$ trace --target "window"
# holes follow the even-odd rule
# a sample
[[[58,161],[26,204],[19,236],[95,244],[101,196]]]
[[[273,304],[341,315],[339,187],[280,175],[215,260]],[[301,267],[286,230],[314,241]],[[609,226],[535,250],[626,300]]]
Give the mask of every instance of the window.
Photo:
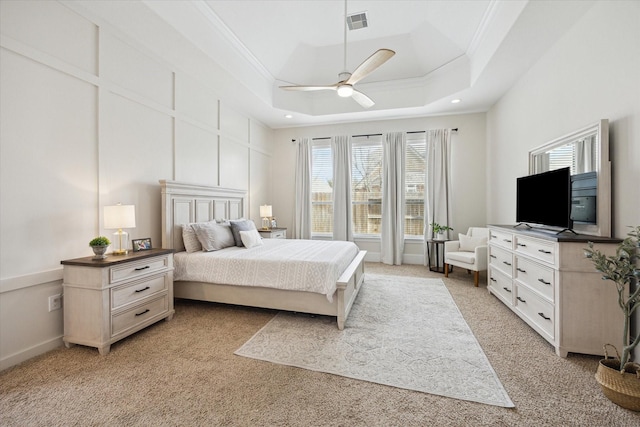
[[[352,144],[351,187],[352,195],[352,210],[354,235],[379,235],[381,224],[382,178],[382,141],[380,135],[371,137],[354,137]]]
[[[381,232],[382,210],[382,169],[383,151],[382,136],[371,136],[369,137],[352,137],[351,178],[353,233],[357,236],[379,236]],[[424,133],[407,134],[407,142],[404,163],[405,185],[404,199],[405,207],[405,238],[422,237],[424,228],[424,216],[426,139]],[[333,173],[331,145],[328,139],[314,142],[312,147],[312,235],[331,235],[333,231]]]
[[[423,235],[424,223],[424,205],[426,140],[424,132],[419,134],[408,134],[404,164],[405,184],[405,237],[415,237]]]
[[[312,165],[311,169],[312,179],[311,187],[312,197],[312,215],[311,213],[312,225],[311,230],[312,234],[332,234],[333,230],[333,172],[331,147],[329,142],[322,141],[312,145]]]

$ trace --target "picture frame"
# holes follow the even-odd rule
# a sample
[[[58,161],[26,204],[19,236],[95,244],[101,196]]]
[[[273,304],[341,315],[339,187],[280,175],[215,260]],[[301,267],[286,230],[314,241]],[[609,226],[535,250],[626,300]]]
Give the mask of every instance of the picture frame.
[[[141,239],[133,239],[132,242],[133,251],[135,252],[148,250],[152,249],[152,245],[151,238],[143,238]]]

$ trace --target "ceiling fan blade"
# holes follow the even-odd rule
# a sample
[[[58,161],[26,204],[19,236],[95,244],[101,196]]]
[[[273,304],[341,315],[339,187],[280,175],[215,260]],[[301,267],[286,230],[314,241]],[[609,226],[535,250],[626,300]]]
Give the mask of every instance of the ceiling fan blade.
[[[375,104],[373,100],[363,93],[359,91],[354,89],[352,94],[351,97],[363,107],[365,108],[369,108]]]
[[[295,86],[297,85],[291,86],[280,86],[281,89],[292,91],[309,91],[332,90],[336,90],[338,85],[339,84],[333,84],[335,85],[325,86]]]
[[[370,74],[392,57],[396,53],[392,50],[388,49],[379,49],[362,63],[357,67],[345,83],[353,85]]]

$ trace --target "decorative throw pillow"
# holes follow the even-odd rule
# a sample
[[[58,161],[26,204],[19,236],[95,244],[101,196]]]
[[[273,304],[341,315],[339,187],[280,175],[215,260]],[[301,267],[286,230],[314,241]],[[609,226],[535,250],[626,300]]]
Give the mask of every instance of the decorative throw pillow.
[[[465,251],[474,252],[477,246],[482,246],[487,244],[487,237],[474,237],[468,236],[464,234],[459,234],[460,250]]]
[[[262,239],[257,229],[253,229],[246,231],[240,231],[239,233],[243,244],[246,248],[250,248],[255,246],[259,246],[263,244]]]
[[[228,225],[218,224],[214,221],[209,221],[211,222],[192,224],[192,226],[199,241],[202,246],[202,250],[207,251],[213,251],[223,249],[227,247],[234,246],[235,242],[230,228]]]
[[[246,219],[239,220],[231,220],[230,222],[234,240],[235,240],[235,245],[242,248],[243,244],[240,235],[240,231],[247,231],[256,229],[255,225],[252,220]]]
[[[192,227],[192,224],[182,224],[182,234],[184,246],[187,253],[202,251],[202,247],[196,235],[195,231]]]

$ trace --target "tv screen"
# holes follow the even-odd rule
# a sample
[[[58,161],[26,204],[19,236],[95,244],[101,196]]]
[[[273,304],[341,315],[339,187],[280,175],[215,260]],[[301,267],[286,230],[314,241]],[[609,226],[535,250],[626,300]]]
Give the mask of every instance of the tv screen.
[[[571,212],[571,184],[570,169],[569,167],[517,178],[517,200],[516,223],[529,223],[572,229]]]

